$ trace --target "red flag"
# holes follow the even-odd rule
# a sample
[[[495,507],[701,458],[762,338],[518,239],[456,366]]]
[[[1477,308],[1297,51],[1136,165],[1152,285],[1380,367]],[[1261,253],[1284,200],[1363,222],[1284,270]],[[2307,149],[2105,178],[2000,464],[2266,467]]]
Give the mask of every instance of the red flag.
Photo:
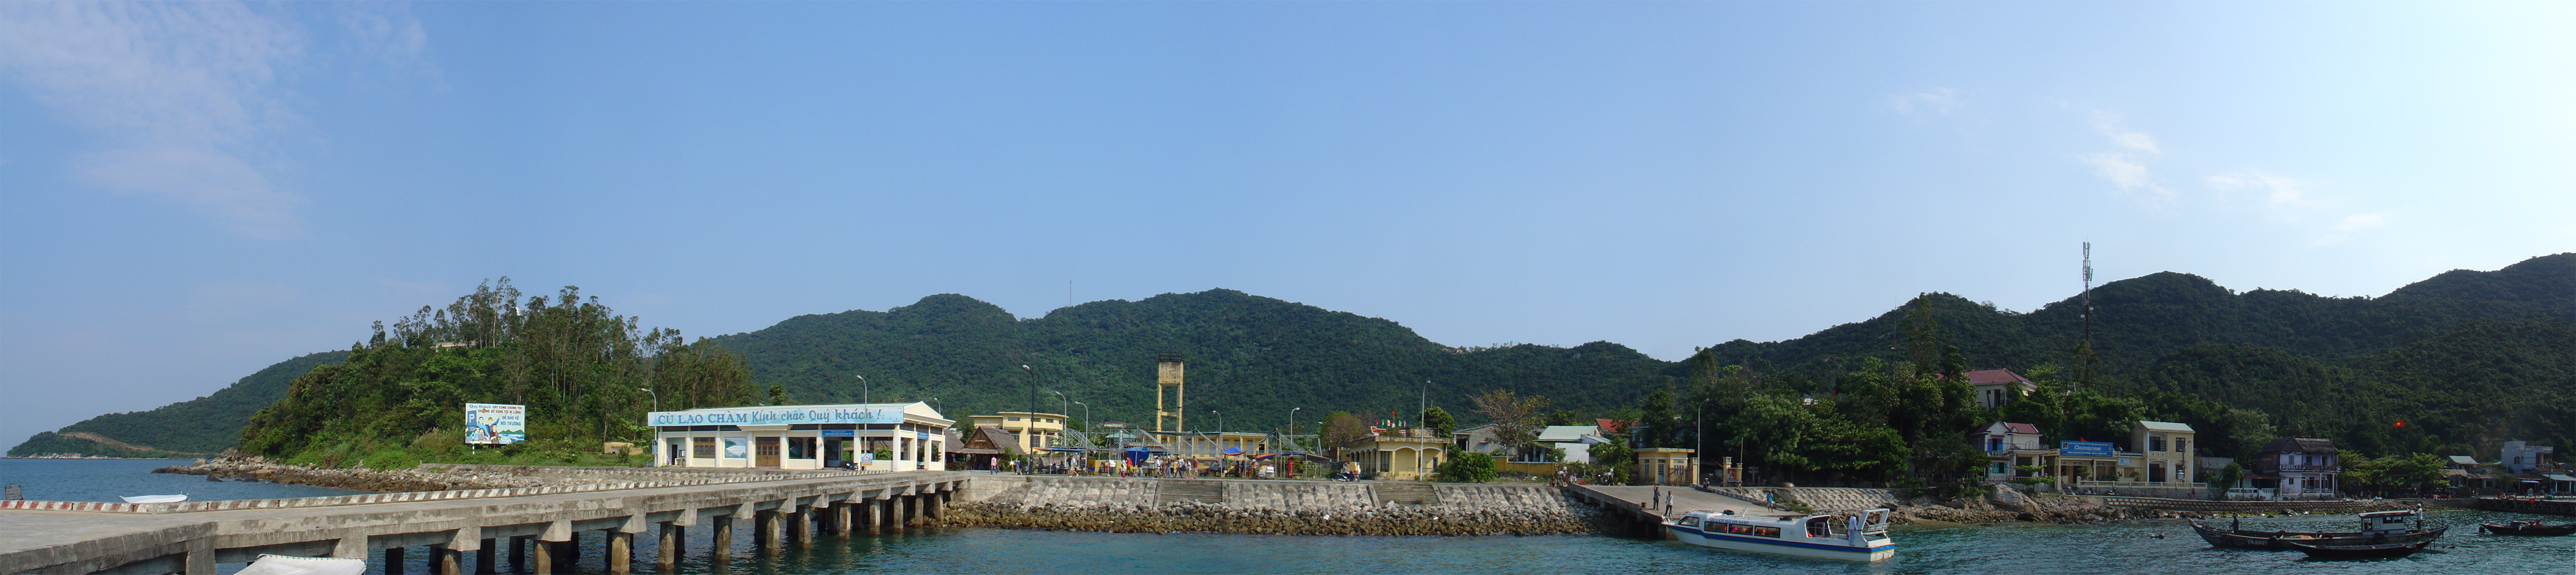
[[[2393,427],[2400,428],[2406,427],[2407,422],[2403,420],[2398,420],[2393,423]]]

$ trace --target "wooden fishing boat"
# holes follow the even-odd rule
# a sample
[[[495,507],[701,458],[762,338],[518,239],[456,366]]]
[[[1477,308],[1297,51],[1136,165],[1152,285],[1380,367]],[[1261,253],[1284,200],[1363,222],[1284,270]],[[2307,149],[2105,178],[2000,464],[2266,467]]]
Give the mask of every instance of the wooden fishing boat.
[[[2357,559],[2403,557],[2421,550],[2432,541],[2426,540],[2407,543],[2400,543],[2369,545],[2316,545],[2294,542],[2285,542],[2290,548],[2307,553],[2312,559]]]
[[[2519,521],[2506,524],[2481,524],[2480,531],[2487,533],[2502,535],[2531,536],[2560,536],[2576,534],[2576,523],[2557,525],[2549,525],[2536,521]]]
[[[2245,530],[2232,525],[2224,529],[2203,525],[2193,520],[2191,524],[2197,534],[2214,547],[2271,550],[2293,550],[2291,543],[2318,546],[2360,546],[2401,544],[2434,540],[2447,530],[2448,526],[2421,527],[2421,510],[2400,510],[2359,514],[2362,530],[2354,532],[2304,532]]]

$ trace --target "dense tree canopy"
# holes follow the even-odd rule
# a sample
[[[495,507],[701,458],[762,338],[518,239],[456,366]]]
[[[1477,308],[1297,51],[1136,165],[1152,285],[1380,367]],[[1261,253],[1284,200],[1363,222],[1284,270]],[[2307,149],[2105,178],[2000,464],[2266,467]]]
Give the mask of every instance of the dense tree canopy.
[[[242,449],[256,453],[329,463],[382,451],[444,445],[443,435],[461,435],[462,405],[468,402],[526,404],[529,441],[539,449],[594,451],[599,442],[640,438],[642,415],[657,399],[663,409],[740,405],[755,399],[740,358],[707,341],[688,343],[675,330],[640,330],[637,322],[566,286],[555,298],[531,297],[523,303],[505,278],[495,285],[482,286],[444,309],[425,307],[386,330],[381,323],[366,343],[353,346],[342,363],[318,367],[293,380],[281,400],[257,412],[240,432]]]

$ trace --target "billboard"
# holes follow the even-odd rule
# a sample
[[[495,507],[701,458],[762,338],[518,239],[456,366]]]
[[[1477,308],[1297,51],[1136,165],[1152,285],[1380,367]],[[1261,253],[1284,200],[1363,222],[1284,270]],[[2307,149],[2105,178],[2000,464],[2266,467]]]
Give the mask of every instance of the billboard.
[[[464,444],[501,445],[517,443],[525,441],[524,421],[525,407],[521,405],[468,403],[465,407],[466,431]]]
[[[2071,457],[2111,457],[2113,453],[2112,444],[2107,442],[2071,441],[2060,441],[2060,455]]]

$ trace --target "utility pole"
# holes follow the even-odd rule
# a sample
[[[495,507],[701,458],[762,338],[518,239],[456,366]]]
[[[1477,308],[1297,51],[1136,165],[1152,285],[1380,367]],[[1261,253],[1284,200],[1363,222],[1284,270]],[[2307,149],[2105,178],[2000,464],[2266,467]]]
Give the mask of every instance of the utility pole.
[[[1024,452],[1033,452],[1036,446],[1034,434],[1034,429],[1037,400],[1037,378],[1031,366],[1024,364],[1020,366],[1028,373],[1030,379],[1028,411],[1024,420],[1024,430],[1019,442],[1023,444]],[[1023,460],[1023,469],[1026,470],[1026,460]]]
[[[1427,414],[1427,390],[1432,381],[1426,379],[1421,390],[1416,414],[1417,428],[1423,423],[1420,420]]]

